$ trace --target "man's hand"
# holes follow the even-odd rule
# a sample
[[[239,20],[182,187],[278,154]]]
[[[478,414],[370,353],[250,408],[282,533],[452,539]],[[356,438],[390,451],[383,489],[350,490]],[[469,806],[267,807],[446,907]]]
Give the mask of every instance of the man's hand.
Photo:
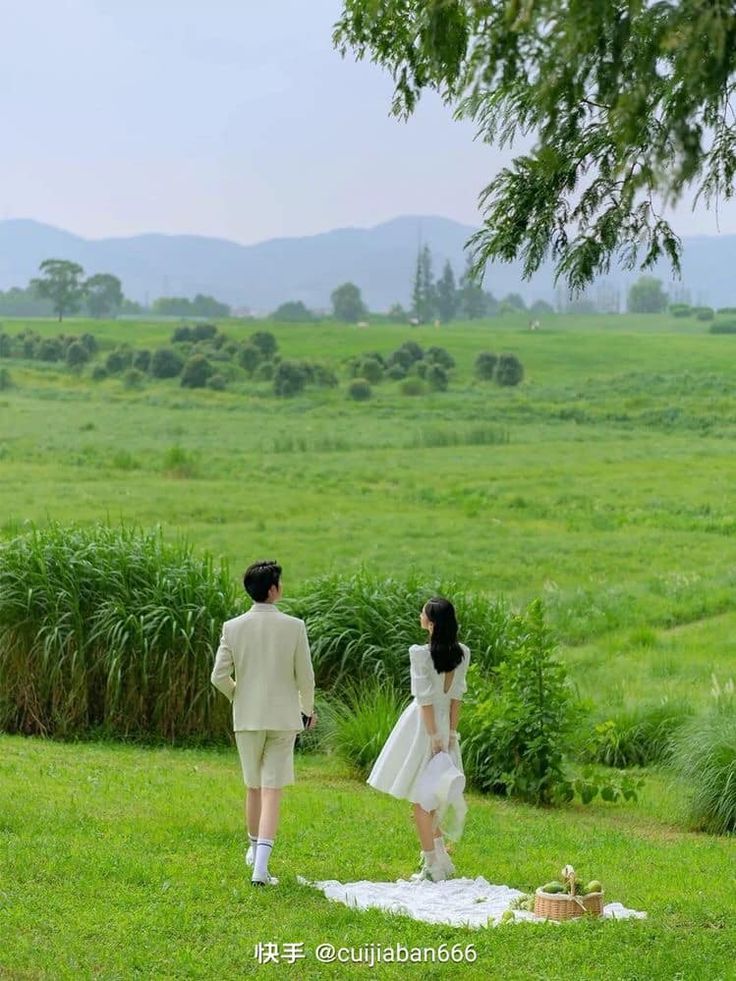
[[[317,723],[317,713],[313,711],[313,715],[309,716],[304,728],[307,729],[312,729],[316,727]]]

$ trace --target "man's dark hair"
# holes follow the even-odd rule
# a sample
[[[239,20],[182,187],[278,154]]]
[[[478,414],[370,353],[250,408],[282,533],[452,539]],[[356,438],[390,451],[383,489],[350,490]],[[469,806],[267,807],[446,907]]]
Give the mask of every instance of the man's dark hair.
[[[272,585],[278,586],[281,578],[282,568],[275,560],[262,560],[252,564],[246,569],[243,579],[244,588],[254,602],[263,602],[267,600],[270,589]]]

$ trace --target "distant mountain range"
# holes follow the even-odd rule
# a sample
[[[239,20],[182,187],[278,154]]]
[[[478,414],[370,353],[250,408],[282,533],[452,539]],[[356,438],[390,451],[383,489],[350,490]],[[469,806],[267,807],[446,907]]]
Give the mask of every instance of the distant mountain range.
[[[210,294],[236,308],[268,313],[285,300],[301,300],[313,309],[328,308],[332,289],[344,281],[356,282],[371,310],[385,310],[396,301],[408,306],[418,244],[428,244],[432,251],[436,276],[449,258],[458,277],[465,266],[464,245],[474,228],[437,216],[403,216],[370,228],[343,228],[312,236],[268,240],[254,245],[242,245],[228,240],[190,235],[144,234],[126,238],[87,239],[32,220],[0,220],[0,289],[26,285],[45,258],[63,258],[79,262],[88,274],[110,272],[121,278],[126,296],[144,303],[160,296],[193,296],[198,293]],[[716,306],[736,305],[736,236],[685,238],[682,285],[690,290],[691,302]],[[485,285],[498,299],[511,292],[518,292],[528,301],[539,298],[554,302],[555,290],[551,266],[547,265],[529,282],[522,281],[519,263],[489,267]],[[637,273],[614,272],[600,289],[623,293]],[[670,270],[663,264],[657,274],[669,284]]]

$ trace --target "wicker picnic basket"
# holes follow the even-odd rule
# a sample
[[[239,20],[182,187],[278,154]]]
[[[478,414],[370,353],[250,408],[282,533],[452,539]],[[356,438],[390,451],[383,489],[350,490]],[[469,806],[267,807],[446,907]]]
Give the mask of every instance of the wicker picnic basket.
[[[562,893],[556,894],[546,893],[540,888],[535,891],[534,913],[538,916],[557,921],[562,921],[588,914],[601,917],[603,910],[603,892],[580,895]]]

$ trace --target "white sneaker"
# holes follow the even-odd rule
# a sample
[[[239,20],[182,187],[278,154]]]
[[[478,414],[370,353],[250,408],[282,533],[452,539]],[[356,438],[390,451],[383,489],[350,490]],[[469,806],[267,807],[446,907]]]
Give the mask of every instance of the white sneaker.
[[[446,880],[448,876],[444,867],[441,863],[437,862],[431,864],[427,863],[422,854],[422,866],[419,872],[412,874],[410,878],[411,881],[420,881],[425,880],[437,882]]]
[[[255,850],[252,844],[247,848],[245,855],[245,864],[250,867],[253,866],[255,858]]]
[[[275,886],[279,884],[279,879],[273,875],[267,874],[267,877],[264,879],[251,879],[251,884],[255,886]]]
[[[454,876],[456,872],[456,868],[450,856],[445,849],[444,844],[440,846],[436,846],[435,852],[436,852],[438,865],[443,868],[446,874],[446,878],[450,878]]]

